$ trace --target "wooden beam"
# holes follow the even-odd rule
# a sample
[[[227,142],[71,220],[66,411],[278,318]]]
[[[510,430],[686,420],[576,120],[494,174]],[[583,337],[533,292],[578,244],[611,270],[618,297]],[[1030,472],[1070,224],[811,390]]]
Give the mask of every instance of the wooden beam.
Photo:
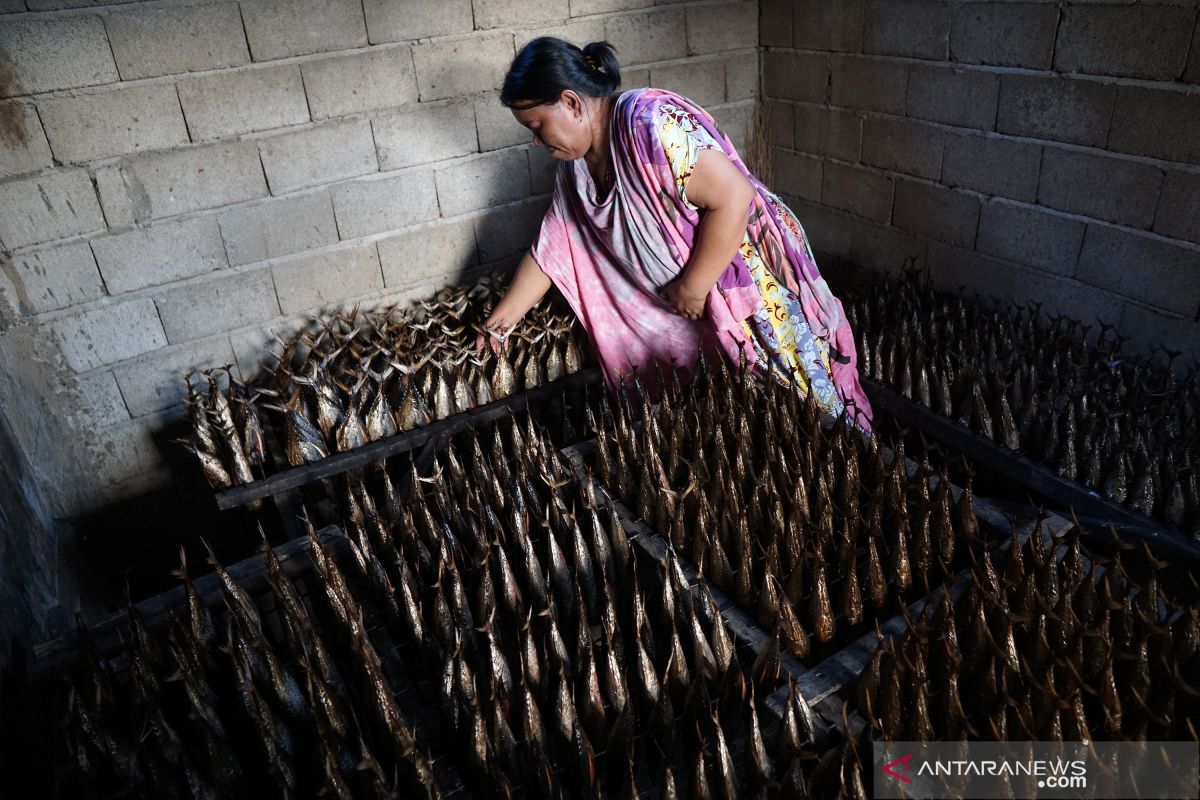
[[[1034,493],[1095,520],[1104,528],[1111,522],[1118,531],[1134,537],[1148,539],[1150,544],[1166,545],[1174,551],[1195,559],[1200,558],[1200,544],[1181,533],[1168,529],[1160,522],[1093,492],[1080,484],[1062,477],[1046,466],[1035,462],[1026,456],[1004,448],[987,438],[875,381],[864,379],[862,385],[873,407],[886,411],[905,424],[918,428],[922,433],[966,455],[972,460],[1022,485]]]
[[[77,629],[66,634],[33,647],[30,680],[38,681],[57,675],[75,665],[79,652],[79,635]],[[151,634],[165,630],[172,616],[186,615],[187,599],[182,585],[141,601],[134,605]],[[125,641],[129,619],[128,609],[111,614],[87,625],[87,631],[101,655],[107,657],[117,652]],[[269,586],[267,566],[261,552],[226,567],[229,576],[250,594],[260,593]],[[284,574],[293,579],[303,576],[312,568],[312,557],[309,538],[303,537],[273,548]],[[215,608],[224,602],[219,577],[213,572],[195,579],[193,583],[206,607]],[[318,531],[318,539],[328,547],[335,558],[348,557],[350,552],[348,542],[337,527],[331,526]]]
[[[216,492],[214,496],[218,508],[225,510],[327,478],[421,447],[434,436],[444,435],[448,437],[467,429],[483,425],[525,408],[529,403],[558,394],[569,389],[594,384],[601,380],[600,368],[590,367],[540,387],[395,435],[346,452],[334,454],[316,463],[288,469],[260,480]]]

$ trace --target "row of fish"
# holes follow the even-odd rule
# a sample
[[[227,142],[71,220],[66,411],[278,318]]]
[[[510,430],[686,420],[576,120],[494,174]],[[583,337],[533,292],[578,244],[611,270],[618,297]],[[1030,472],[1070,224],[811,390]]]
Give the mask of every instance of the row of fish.
[[[408,572],[436,592],[428,602],[394,610],[393,623],[412,651],[411,663],[437,680],[440,720],[468,774],[505,796],[510,786],[532,796],[635,796],[656,782],[662,796],[724,797],[805,795],[809,781],[829,781],[821,772],[809,777],[813,747],[828,742],[831,733],[797,693],[787,699],[790,720],[769,748],[755,699],[779,688],[780,665],[770,649],[744,664],[705,584],[690,585],[672,551],[661,563],[646,556],[594,492],[590,480],[579,481],[527,415],[525,427],[515,424],[495,435],[487,452],[474,437],[467,451],[448,450],[431,478],[419,479],[424,495],[402,510],[394,530],[411,532],[411,541],[400,549],[412,563],[360,570],[382,596]],[[377,506],[369,490],[350,488],[350,538],[367,542],[356,523],[379,531]],[[509,730],[531,750],[514,758]],[[461,686],[463,671],[476,677],[476,685]]]
[[[342,558],[323,545],[310,525],[314,567],[308,596],[284,574],[272,551],[264,551],[271,587],[266,603],[250,598],[217,562],[226,614],[209,614],[183,568],[188,615],[172,621],[164,642],[151,637],[132,608],[124,684],[107,661],[88,646],[74,685],[70,739],[84,795],[138,794],[157,797],[222,797],[261,792],[276,796],[391,797],[640,797],[790,797],[829,796],[849,786],[849,796],[863,797],[863,741],[847,741],[822,721],[782,678],[777,650],[741,654],[704,582],[691,586],[672,549],[662,561],[647,556],[595,494],[528,418],[496,427],[487,446],[473,433],[463,450],[448,449],[429,478],[414,475],[415,496],[402,502],[385,467],[374,466],[343,480]],[[782,720],[764,704],[771,692],[784,696]]]
[[[284,797],[313,796],[309,787],[334,779],[333,792],[340,797],[439,797],[430,757],[401,713],[381,661],[385,654],[361,626],[352,641],[335,640],[319,629],[320,614],[314,614],[271,551],[265,551],[277,619],[268,616],[216,561],[212,561],[222,583],[225,615],[212,615],[182,568],[187,596],[186,617],[172,618],[164,641],[151,635],[134,608],[130,607],[130,636],[124,654],[124,683],[118,681],[118,665],[100,657],[80,624],[83,657],[74,679],[68,740],[78,770],[72,796],[94,797],[217,798],[257,795]],[[283,644],[272,629],[283,625]]]
[[[595,421],[597,475],[697,565],[704,576],[746,609],[755,610],[761,626],[778,630],[789,651],[800,660],[808,659],[814,643],[832,643],[840,627],[850,634],[870,618],[895,614],[898,600],[941,583],[954,567],[958,547],[979,537],[970,478],[955,501],[944,463],[935,471],[927,447],[911,477],[903,438],[865,437],[842,419],[824,428],[815,401],[770,382],[732,378],[723,361],[710,373],[703,361],[686,387],[674,373],[650,394],[663,393],[666,401],[651,405],[647,392],[636,384],[629,403],[601,401],[602,411]]]
[[[1118,543],[1108,555],[1090,550],[1074,526],[1061,538],[1048,537],[1039,529],[1022,543],[1015,534],[1006,554],[985,555],[973,568],[956,602],[947,594],[927,606],[901,639],[884,641],[862,674],[856,693],[859,710],[881,737],[898,740],[927,740],[1196,741],[1200,727],[1200,599],[1194,575],[1167,575],[1150,555]],[[1194,782],[1181,796],[1195,792]]]
[[[355,310],[314,321],[280,345],[275,364],[244,384],[227,368],[187,375],[190,438],[184,443],[198,458],[208,482],[215,490],[248,483],[270,472],[320,461],[333,453],[344,452],[551,382],[582,369],[587,350],[582,329],[570,314],[548,299],[536,305],[516,327],[494,334],[504,347],[476,349],[477,336],[483,332],[483,323],[501,295],[496,280],[487,277],[474,286],[445,289],[431,300],[374,312]]]
[[[1120,352],[1124,339],[1103,323],[1096,329],[1065,317],[1047,317],[1035,306],[1025,309],[938,294],[915,272],[865,288],[846,307],[855,331],[863,374],[1007,447],[1056,469],[1061,475],[1182,530],[1200,535],[1200,375],[1194,368],[1182,379],[1172,362],[1164,366],[1146,358],[1133,359]],[[1180,354],[1166,353],[1171,362]]]

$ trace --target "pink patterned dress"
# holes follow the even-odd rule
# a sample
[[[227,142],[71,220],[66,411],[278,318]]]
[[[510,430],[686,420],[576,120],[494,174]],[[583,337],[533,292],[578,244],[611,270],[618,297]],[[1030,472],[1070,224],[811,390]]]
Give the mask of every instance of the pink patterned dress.
[[[820,275],[802,226],[787,206],[749,172],[729,140],[706,111],[683,96],[664,90],[646,88],[624,91],[615,101],[610,139],[615,170],[615,186],[601,199],[583,158],[559,164],[552,202],[531,248],[534,259],[567,299],[589,334],[610,387],[616,388],[635,370],[644,381],[653,381],[660,367],[674,364],[686,372],[693,366],[700,352],[723,353],[737,367],[743,354],[756,370],[813,397],[832,415],[846,411],[864,430],[870,427],[870,406],[859,384],[854,340],[840,303]],[[659,290],[687,267],[702,212],[686,198],[687,183],[702,149],[719,149],[752,183],[757,192],[747,211],[746,232],[738,251],[709,294],[705,317],[694,322],[679,315],[660,297]]]

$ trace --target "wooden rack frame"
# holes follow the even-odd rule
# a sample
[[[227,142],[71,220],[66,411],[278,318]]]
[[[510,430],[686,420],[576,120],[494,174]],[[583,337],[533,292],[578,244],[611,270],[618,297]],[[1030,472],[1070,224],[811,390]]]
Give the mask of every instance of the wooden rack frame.
[[[987,438],[873,380],[863,379],[861,383],[873,407],[886,411],[902,423],[920,430],[922,434],[941,443],[1037,494],[1076,512],[1080,521],[1103,527],[1111,525],[1122,534],[1145,540],[1162,553],[1200,561],[1200,543],[1183,533],[1166,528],[1162,523],[1094,492],[1019,453],[1004,448]]]

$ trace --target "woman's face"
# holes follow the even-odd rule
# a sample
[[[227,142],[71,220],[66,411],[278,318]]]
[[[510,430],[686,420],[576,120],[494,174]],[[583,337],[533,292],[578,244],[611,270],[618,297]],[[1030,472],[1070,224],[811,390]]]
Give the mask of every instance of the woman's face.
[[[589,109],[575,92],[567,90],[561,94],[558,102],[550,105],[537,105],[526,108],[511,108],[512,114],[518,122],[532,131],[535,143],[543,146],[552,157],[562,160],[571,160],[584,157],[591,147],[593,136],[589,120]]]

